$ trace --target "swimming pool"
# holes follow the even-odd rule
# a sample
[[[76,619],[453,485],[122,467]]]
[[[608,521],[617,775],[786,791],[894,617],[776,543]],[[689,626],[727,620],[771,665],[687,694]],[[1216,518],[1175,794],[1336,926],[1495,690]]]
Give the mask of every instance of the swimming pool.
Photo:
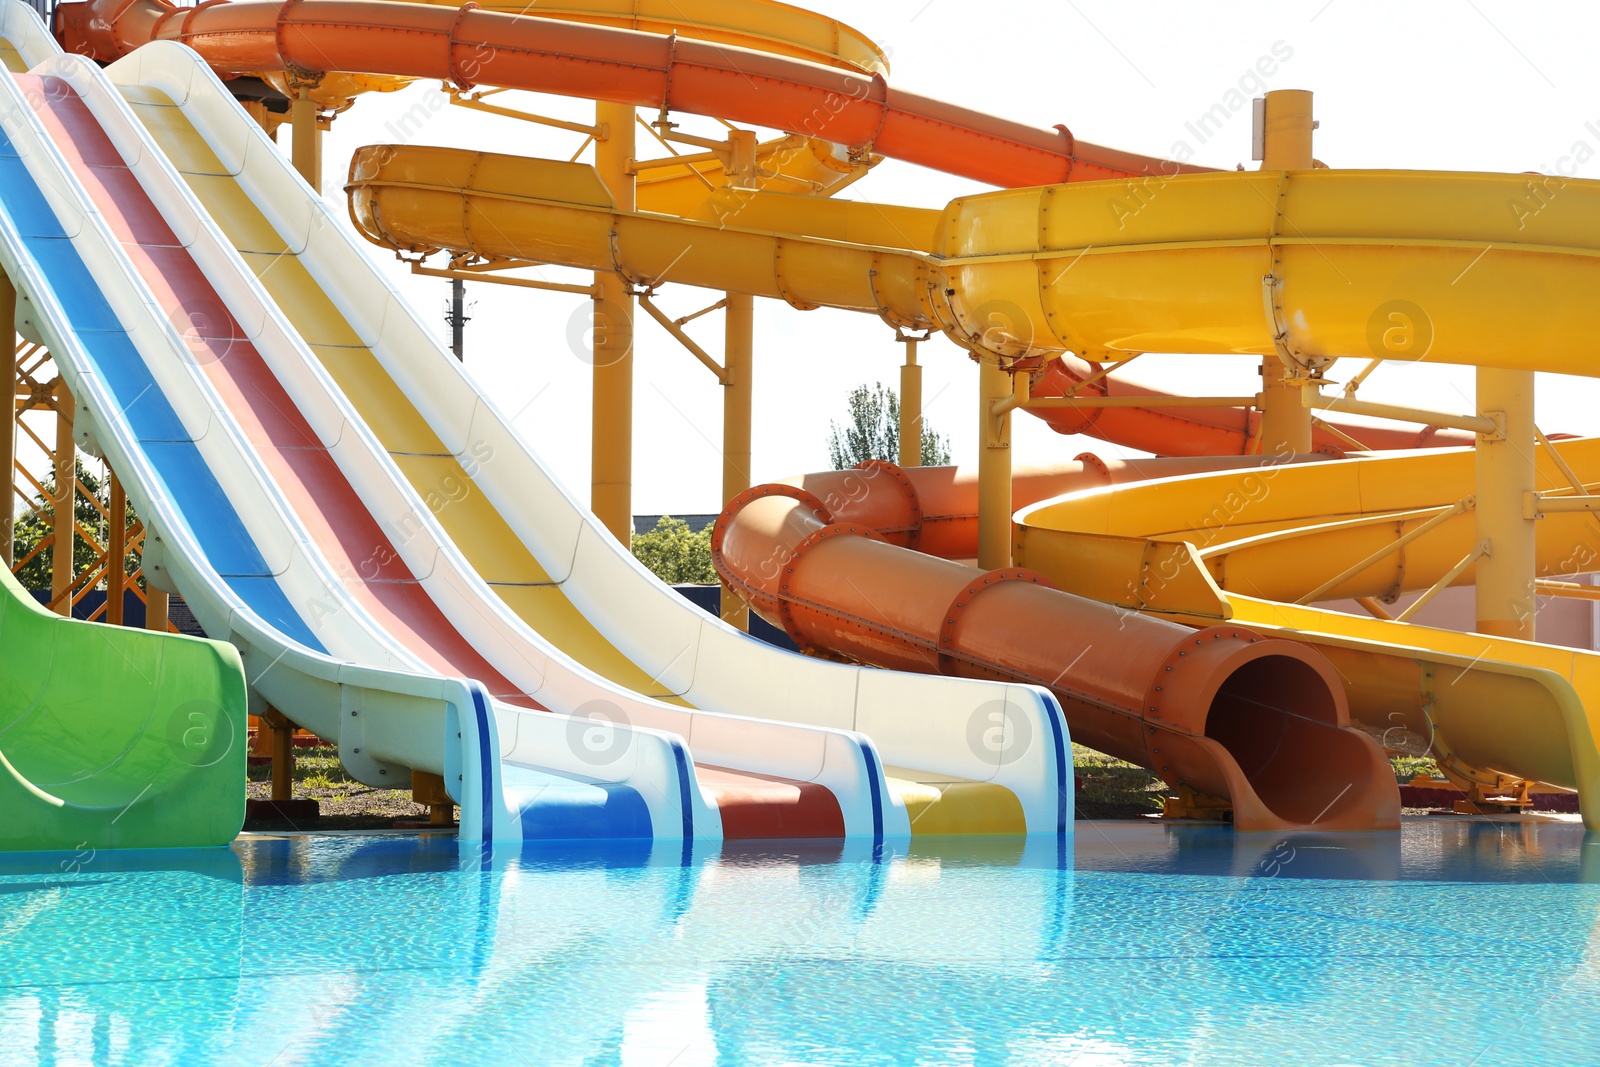
[[[1436,820],[1409,821],[1401,833],[1269,838],[1210,828],[1118,823],[1079,824],[1075,842],[953,839],[874,856],[870,845],[722,849],[684,864],[678,848],[536,851],[463,865],[452,838],[328,836],[242,839],[227,851],[13,857],[0,860],[0,1063],[165,1065],[506,1064],[647,1067],[758,1064],[1139,1064],[1595,1064],[1600,1054],[1600,842],[1575,825]]]

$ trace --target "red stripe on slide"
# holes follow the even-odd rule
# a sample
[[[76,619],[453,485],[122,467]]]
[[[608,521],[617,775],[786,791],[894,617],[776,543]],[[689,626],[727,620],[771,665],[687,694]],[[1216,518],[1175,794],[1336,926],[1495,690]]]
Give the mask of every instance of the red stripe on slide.
[[[842,838],[845,833],[844,819],[837,798],[829,789],[816,783],[802,782],[699,764],[696,772],[701,783],[714,797],[721,813],[725,840],[746,840],[794,838]]]
[[[426,593],[292,401],[188,251],[180,243],[83,102],[64,80],[22,75],[17,79],[40,119],[124,247],[159,305],[190,344],[190,351],[265,464],[278,487],[353,596],[413,655],[441,674],[479,679],[495,696],[529,707],[539,707],[475,650]]]

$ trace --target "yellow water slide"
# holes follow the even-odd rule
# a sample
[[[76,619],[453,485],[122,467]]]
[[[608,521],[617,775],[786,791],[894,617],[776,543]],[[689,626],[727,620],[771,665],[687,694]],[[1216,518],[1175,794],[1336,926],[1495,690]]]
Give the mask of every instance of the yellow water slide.
[[[1510,369],[1591,374],[1600,305],[1586,297],[1600,281],[1600,183],[1570,180],[1542,212],[1529,216],[1506,208],[1526,196],[1527,176],[1383,171],[1230,172],[1161,178],[1141,210],[1130,216],[1117,211],[1128,182],[1090,182],[987,193],[954,200],[941,212],[727,189],[696,220],[617,210],[599,177],[586,165],[430,147],[372,145],[352,159],[349,188],[354,218],[364,234],[385,246],[415,251],[451,250],[618,272],[647,285],[671,272],[672,281],[785,300],[799,308],[829,306],[877,314],[896,327],[941,329],[960,344],[1009,358],[1061,352],[1284,355],[1300,360],[1370,355],[1393,307],[1413,308],[1421,329],[1407,359]]]
[[[1365,618],[1314,606],[1319,602],[1363,597],[1384,615],[1383,600],[1475,581],[1474,455],[1465,449],[1214,473],[1090,490],[1025,508],[1017,517],[1018,562],[1047,574],[1065,590],[1194,625],[1232,623],[1315,645],[1337,666],[1345,682],[1352,714],[1391,748],[1429,752],[1458,783],[1502,792],[1525,780],[1577,791],[1589,826],[1600,798],[1600,758],[1595,717],[1600,706],[1600,653],[1417,625],[1402,611],[1398,618]],[[1600,556],[1600,525],[1591,512],[1551,512],[1537,523],[1537,574],[1545,592],[1573,592],[1571,577],[1593,569]],[[1556,444],[1566,467],[1591,487],[1600,479],[1600,440]],[[1537,456],[1540,491],[1557,497],[1579,495],[1548,448]]]

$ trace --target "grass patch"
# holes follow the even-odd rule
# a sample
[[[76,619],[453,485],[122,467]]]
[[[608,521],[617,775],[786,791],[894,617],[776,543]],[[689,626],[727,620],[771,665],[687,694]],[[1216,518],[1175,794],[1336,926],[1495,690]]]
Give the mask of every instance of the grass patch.
[[[1421,776],[1437,779],[1444,782],[1444,775],[1439,771],[1436,761],[1430,757],[1402,755],[1393,755],[1390,760],[1398,781],[1402,784],[1408,784],[1414,777]]]
[[[1074,773],[1083,779],[1083,787],[1076,795],[1076,812],[1079,819],[1129,819],[1160,812],[1169,789],[1159,777],[1147,769],[1106,755],[1078,744],[1073,744]],[[1432,757],[1396,755],[1390,761],[1398,782],[1405,785],[1418,775],[1444,780]]]
[[[294,749],[295,762],[293,779],[297,787],[332,789],[365,789],[363,785],[348,775],[339,758],[336,746],[319,744],[313,746],[297,745]],[[248,780],[252,782],[269,782],[271,778],[270,762],[248,766]]]
[[[1077,744],[1073,744],[1074,772],[1083,780],[1083,788],[1076,795],[1076,816],[1080,819],[1129,819],[1160,812],[1168,789],[1159,777],[1146,769]]]

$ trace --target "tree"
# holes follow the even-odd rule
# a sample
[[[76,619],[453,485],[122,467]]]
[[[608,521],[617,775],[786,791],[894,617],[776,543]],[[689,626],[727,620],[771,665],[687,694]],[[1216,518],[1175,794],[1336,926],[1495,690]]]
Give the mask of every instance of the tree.
[[[864,384],[853,389],[848,397],[849,421],[845,427],[831,421],[828,443],[830,461],[835,469],[848,469],[862,462],[875,459],[897,462],[899,457],[899,399],[896,392],[879,383],[869,386]],[[925,416],[921,420],[921,463],[925,466],[945,465],[950,462],[949,440],[936,433]]]
[[[28,561],[15,573],[19,583],[28,590],[50,590],[52,586],[53,548],[47,545],[29,560],[29,553],[52,535],[53,497],[57,490],[53,467],[43,484],[44,492],[33,499],[33,506],[16,519],[14,529],[14,559]],[[94,499],[86,498],[81,492],[74,495],[74,513],[78,525],[92,532],[103,546],[109,543],[109,532],[104,512],[109,513],[110,488],[108,479],[103,481],[84,466],[79,458],[75,463],[77,479]],[[83,574],[94,566],[98,554],[79,534],[74,537],[74,574]],[[140,566],[138,554],[130,552],[125,561],[125,573],[133,573]],[[130,527],[137,520],[130,503],[126,511],[125,521]]]
[[[634,555],[662,580],[670,584],[714,584],[719,580],[712,563],[711,552],[712,527],[708,526],[698,533],[692,532],[685,520],[663,515],[652,530],[633,538],[632,548]]]

